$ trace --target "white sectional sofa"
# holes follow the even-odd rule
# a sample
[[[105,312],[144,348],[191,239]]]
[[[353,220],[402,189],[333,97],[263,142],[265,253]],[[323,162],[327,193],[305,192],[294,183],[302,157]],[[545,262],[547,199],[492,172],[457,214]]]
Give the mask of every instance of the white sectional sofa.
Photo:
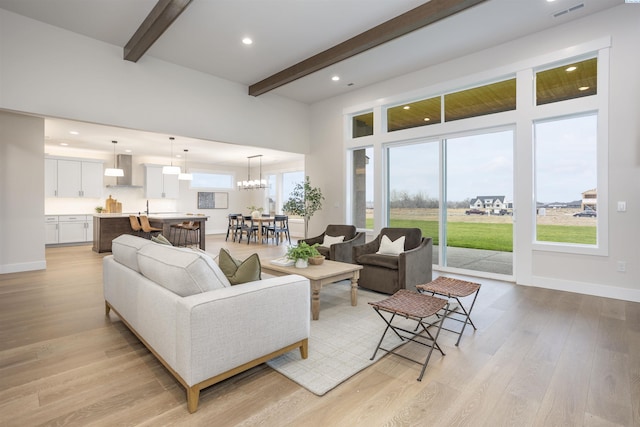
[[[289,351],[299,349],[303,358],[307,358],[310,323],[310,287],[308,279],[295,275],[277,277],[231,286],[217,264],[206,253],[163,245],[130,235],[123,235],[113,240],[112,255],[105,257],[103,263],[103,279],[106,315],[112,310],[187,390],[187,408],[192,413],[197,410],[200,390]]]

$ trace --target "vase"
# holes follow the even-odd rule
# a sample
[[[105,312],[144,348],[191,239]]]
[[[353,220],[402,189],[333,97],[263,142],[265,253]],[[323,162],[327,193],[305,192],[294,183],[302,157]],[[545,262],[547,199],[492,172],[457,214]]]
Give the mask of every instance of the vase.
[[[261,217],[261,212],[259,211],[254,211],[252,212],[251,213],[251,217],[255,219]]]
[[[307,268],[308,266],[308,261],[305,259],[297,259],[295,263],[295,267],[298,268]]]

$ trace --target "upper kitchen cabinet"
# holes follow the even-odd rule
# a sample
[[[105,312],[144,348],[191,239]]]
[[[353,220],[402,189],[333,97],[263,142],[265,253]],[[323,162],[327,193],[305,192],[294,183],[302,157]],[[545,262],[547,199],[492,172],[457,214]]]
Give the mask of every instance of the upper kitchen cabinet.
[[[83,197],[84,198],[102,198],[103,176],[103,163],[100,161],[59,159],[45,158],[45,196],[50,197],[73,198]]]
[[[162,173],[162,166],[145,164],[145,194],[146,198],[163,198],[174,199],[178,198],[179,192],[179,186],[178,175],[166,175]]]

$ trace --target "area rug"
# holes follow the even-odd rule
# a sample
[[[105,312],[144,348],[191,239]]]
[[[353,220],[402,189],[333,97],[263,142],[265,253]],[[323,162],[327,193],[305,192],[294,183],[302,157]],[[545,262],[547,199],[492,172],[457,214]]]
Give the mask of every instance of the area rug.
[[[269,366],[315,394],[321,396],[360,371],[376,362],[387,353],[379,350],[374,361],[370,360],[386,325],[368,302],[379,301],[388,297],[386,295],[358,289],[358,306],[352,307],[350,301],[350,281],[342,281],[323,287],[320,294],[320,320],[311,320],[311,330],[309,342],[309,355],[307,359],[302,360],[299,351],[293,351],[266,362]],[[382,347],[390,349],[403,343],[394,333],[387,333]],[[415,327],[415,320],[410,324]]]

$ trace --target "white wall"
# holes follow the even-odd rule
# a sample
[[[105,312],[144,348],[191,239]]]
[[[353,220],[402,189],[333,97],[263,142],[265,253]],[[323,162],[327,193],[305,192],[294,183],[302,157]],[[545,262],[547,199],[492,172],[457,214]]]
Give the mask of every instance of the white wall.
[[[49,116],[216,141],[270,148],[305,154],[309,148],[309,108],[304,104],[271,94],[255,97],[247,95],[248,87],[158,60],[146,54],[138,63],[122,60],[122,48],[101,42],[0,9],[0,108]]]
[[[305,154],[309,149],[309,109],[307,105],[268,93],[258,98],[247,95],[248,87],[145,56],[137,63],[122,60],[122,48],[76,34],[0,9],[0,110],[69,119],[242,145],[263,147]],[[44,267],[44,189],[43,142],[44,126],[39,131],[37,151],[24,152],[11,141],[5,140],[3,127],[0,143],[3,147],[3,174],[18,169],[18,176],[28,173],[32,180],[27,187],[20,179],[10,181],[3,178],[1,195],[3,205],[0,226],[9,232],[2,234],[1,271],[27,270]],[[69,202],[47,200],[47,210],[63,214],[66,209],[91,213],[99,199]],[[142,211],[141,190],[113,190],[104,192],[123,201],[125,210]],[[156,201],[153,210],[189,210],[190,200]],[[26,116],[7,116],[7,121],[20,132],[31,133]],[[247,195],[242,195],[237,202],[242,206],[252,205],[243,199]],[[211,230],[220,229],[217,220],[209,224]],[[29,224],[27,233],[20,227],[24,222]],[[25,238],[33,233],[38,238]]]
[[[359,106],[381,104],[388,98],[436,86],[445,87],[451,82],[470,76],[480,76],[490,71],[531,58],[566,49],[569,55],[572,46],[611,36],[610,65],[609,158],[609,187],[601,191],[608,191],[609,233],[608,256],[598,256],[534,251],[531,244],[532,228],[531,215],[519,215],[517,224],[519,241],[525,250],[515,254],[518,283],[554,288],[631,300],[640,301],[640,253],[637,249],[640,226],[640,152],[640,97],[640,57],[637,43],[640,38],[640,8],[636,5],[622,5],[610,10],[502,45],[403,76],[312,105],[311,152],[306,158],[306,168],[313,182],[321,185],[327,198],[327,208],[317,214],[310,227],[315,231],[321,230],[322,224],[345,221],[346,216],[342,202],[345,198],[346,179],[344,157],[335,155],[346,150],[343,117],[344,109],[353,110]],[[532,211],[531,185],[525,185],[532,178],[522,175],[516,176],[516,196],[519,201],[519,210]],[[530,158],[531,140],[516,142],[516,158]],[[616,212],[616,204],[619,200],[627,202],[627,213]],[[624,274],[617,271],[617,260],[626,261],[627,270]],[[377,195],[381,190],[382,178],[378,175],[375,182]],[[379,157],[373,161],[379,170],[382,164]]]
[[[42,269],[46,266],[44,250],[45,239],[44,212],[44,162],[42,154],[42,143],[44,128],[44,119],[0,111],[0,273],[7,273],[21,271]]]

